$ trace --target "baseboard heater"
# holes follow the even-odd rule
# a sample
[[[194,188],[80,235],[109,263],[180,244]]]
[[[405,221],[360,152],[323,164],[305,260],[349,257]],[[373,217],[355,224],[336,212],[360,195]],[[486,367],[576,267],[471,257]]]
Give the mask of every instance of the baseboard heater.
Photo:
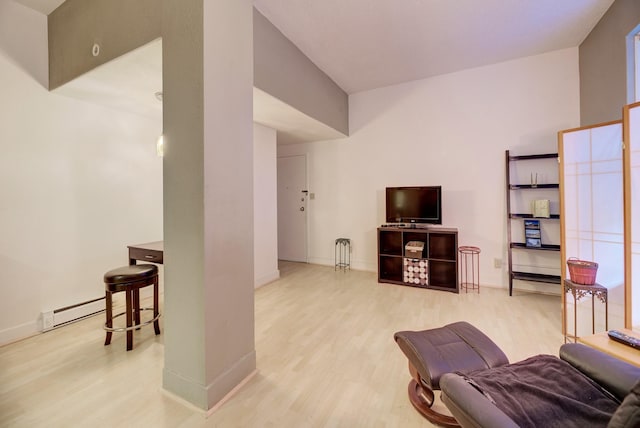
[[[43,331],[47,331],[58,327],[78,321],[105,311],[105,296],[57,309],[49,312],[43,312],[42,317]]]

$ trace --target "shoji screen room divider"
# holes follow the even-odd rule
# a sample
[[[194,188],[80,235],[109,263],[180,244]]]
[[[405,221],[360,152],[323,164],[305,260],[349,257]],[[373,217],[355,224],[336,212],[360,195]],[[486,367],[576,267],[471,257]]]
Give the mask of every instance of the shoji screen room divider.
[[[624,182],[625,194],[625,262],[627,267],[625,272],[626,294],[626,312],[625,327],[630,328],[640,329],[640,102],[626,106],[623,110],[625,151],[624,156],[625,178]]]
[[[608,289],[609,320],[608,329],[619,329],[625,326],[625,265],[624,260],[625,246],[622,131],[622,121],[558,132],[558,149],[560,162],[561,236],[561,257],[564,267],[561,271],[562,282],[569,277],[566,261],[569,257],[598,262],[599,266],[596,282]],[[577,299],[577,336],[592,335],[592,298]],[[562,297],[563,319],[563,334],[574,331],[573,319],[574,303],[569,295],[564,292]],[[596,298],[594,319],[596,332],[605,331],[605,308]]]

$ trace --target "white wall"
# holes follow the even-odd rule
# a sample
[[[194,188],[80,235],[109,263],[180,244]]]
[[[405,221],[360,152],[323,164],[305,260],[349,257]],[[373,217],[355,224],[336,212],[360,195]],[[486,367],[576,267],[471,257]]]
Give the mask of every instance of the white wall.
[[[161,120],[120,112],[48,92],[39,81],[46,75],[46,17],[22,6],[2,0],[0,4],[0,93],[0,180],[3,184],[0,188],[0,345],[39,331],[39,313],[105,295],[102,275],[108,270],[126,264],[128,259],[126,245],[162,239],[162,159],[155,155],[155,142],[162,128]],[[17,51],[37,56],[26,59],[16,55]]]
[[[277,246],[277,162],[276,155],[277,149],[276,130],[259,124],[254,123],[253,129],[254,137],[254,263],[255,289],[279,278]]]
[[[309,191],[315,193],[315,199],[309,201],[309,260],[313,263],[333,265],[335,237],[349,237],[352,241],[352,266],[357,269],[376,270],[376,228],[384,222],[384,189],[388,186],[415,185],[443,185],[443,225],[459,228],[459,245],[475,245],[481,248],[480,280],[483,285],[507,287],[506,270],[493,268],[494,257],[506,261],[505,171],[504,152],[507,148],[522,153],[543,153],[557,150],[557,130],[579,126],[578,48],[572,48],[545,54],[355,94],[350,97],[350,137],[339,140],[278,147],[278,156],[307,153],[309,161]]]

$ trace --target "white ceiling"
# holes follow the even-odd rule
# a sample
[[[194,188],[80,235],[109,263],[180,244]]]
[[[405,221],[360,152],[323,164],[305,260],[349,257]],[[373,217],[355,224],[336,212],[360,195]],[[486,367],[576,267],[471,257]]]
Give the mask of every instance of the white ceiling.
[[[308,0],[253,0],[257,9],[346,92],[352,93],[528,56],[579,45],[614,1],[611,0]]]
[[[346,92],[352,93],[556,50],[579,45],[610,6],[614,0],[253,0],[257,9]],[[62,87],[59,91],[69,95],[148,115],[159,115],[161,105],[152,94],[161,89],[161,42],[157,41],[108,63]],[[279,130],[279,143],[339,138],[340,134],[261,91],[254,90],[254,116],[256,121]],[[65,0],[17,0],[23,4],[47,15]]]
[[[345,137],[342,133],[307,115],[295,109],[278,99],[255,87],[253,90],[253,121],[278,130],[277,139],[278,144],[291,144],[303,142],[320,141],[337,139]]]
[[[130,52],[96,68],[54,90],[54,92],[75,98],[108,106],[133,113],[155,118],[162,119],[162,102],[156,98],[155,94],[162,91],[162,42],[160,38],[148,44]]]
[[[47,15],[57,8],[61,4],[66,0],[16,0],[16,2],[20,3],[35,10]]]

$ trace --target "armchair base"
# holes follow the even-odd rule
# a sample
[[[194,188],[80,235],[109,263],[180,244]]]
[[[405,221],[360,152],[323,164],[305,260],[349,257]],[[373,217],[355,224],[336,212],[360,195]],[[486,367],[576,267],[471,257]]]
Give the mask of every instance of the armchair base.
[[[464,322],[457,322],[437,328],[419,331],[402,331],[395,333],[394,337],[398,345],[407,357],[409,361],[409,369],[412,379],[408,387],[408,392],[410,401],[416,410],[428,420],[434,424],[445,427],[456,427],[460,426],[454,417],[440,413],[432,408],[435,400],[434,391],[440,389],[439,381],[442,375],[453,372],[466,372],[500,366],[508,364],[508,359],[495,343],[471,324]]]
[[[408,393],[410,402],[419,413],[432,423],[439,426],[451,428],[460,427],[460,426],[454,417],[443,414],[436,411],[431,407],[434,402],[434,392],[428,388],[422,386],[416,380],[412,379],[408,386]]]

